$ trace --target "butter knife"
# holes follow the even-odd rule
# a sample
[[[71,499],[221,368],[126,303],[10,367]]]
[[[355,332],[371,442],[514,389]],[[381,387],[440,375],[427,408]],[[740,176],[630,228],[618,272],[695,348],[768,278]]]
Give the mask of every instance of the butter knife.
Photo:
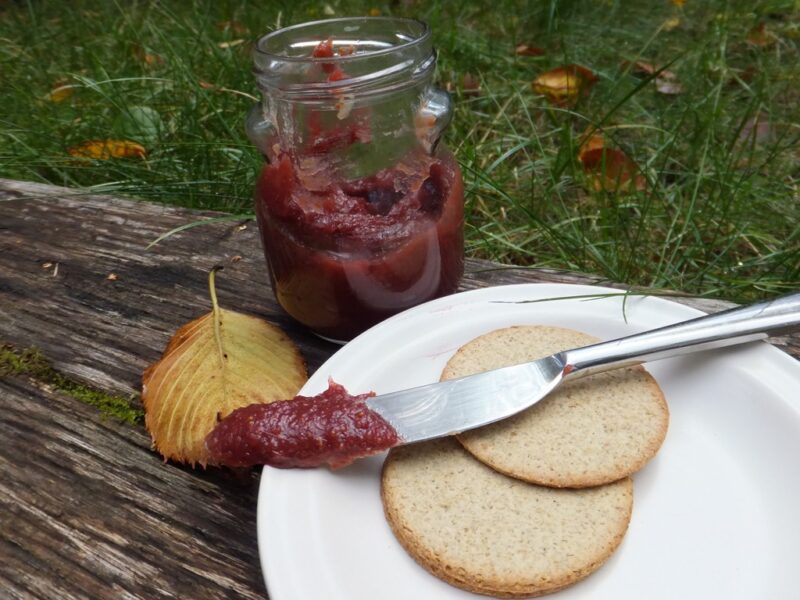
[[[637,334],[580,348],[568,350],[531,362],[489,371],[479,374],[376,396],[366,401],[367,406],[386,420],[396,431],[405,444],[454,434],[502,420],[536,404],[565,380],[609,370],[690,353],[761,340],[800,328],[800,293],[794,293],[771,300],[697,318]]]

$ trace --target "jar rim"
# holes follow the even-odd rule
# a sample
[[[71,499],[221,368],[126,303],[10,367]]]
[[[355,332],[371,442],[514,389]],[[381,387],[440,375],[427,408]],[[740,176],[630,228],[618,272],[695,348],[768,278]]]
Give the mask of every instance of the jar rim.
[[[344,63],[355,60],[385,55],[408,49],[425,43],[431,38],[431,29],[426,22],[415,18],[381,16],[375,17],[366,16],[362,17],[343,17],[305,22],[280,28],[261,36],[255,44],[255,52],[258,56],[272,58],[278,61],[304,63]],[[299,31],[308,28],[322,27],[328,25],[339,25],[347,22],[358,23],[375,23],[379,22],[408,24],[420,27],[420,34],[413,39],[397,45],[377,50],[343,56],[339,55],[330,57],[292,56],[271,52],[262,48],[270,39],[288,32]]]

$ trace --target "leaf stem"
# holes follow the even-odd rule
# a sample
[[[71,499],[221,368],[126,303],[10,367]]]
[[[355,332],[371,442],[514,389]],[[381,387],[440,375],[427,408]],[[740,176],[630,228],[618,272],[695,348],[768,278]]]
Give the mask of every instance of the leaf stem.
[[[218,302],[215,286],[215,278],[216,272],[224,268],[218,265],[212,268],[208,278],[210,295],[212,306],[212,316],[214,324],[214,333],[219,355],[221,365],[225,364],[226,355],[223,348],[221,334],[221,313]]]

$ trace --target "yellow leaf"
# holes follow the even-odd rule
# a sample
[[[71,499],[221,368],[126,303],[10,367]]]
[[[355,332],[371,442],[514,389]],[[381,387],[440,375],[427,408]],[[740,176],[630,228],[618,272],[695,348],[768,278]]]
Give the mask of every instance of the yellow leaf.
[[[686,4],[686,0],[671,0],[671,3],[675,6],[681,8]]]
[[[45,97],[46,100],[55,103],[60,103],[66,100],[72,96],[74,92],[74,87],[65,83],[65,80],[57,81],[53,88]]]
[[[665,20],[662,24],[661,28],[665,31],[669,32],[675,29],[680,26],[681,22],[680,17],[672,17]]]
[[[142,398],[145,410],[145,424],[152,437],[154,446],[165,458],[184,463],[206,465],[208,456],[204,441],[217,422],[235,409],[255,403],[264,403],[293,398],[308,378],[304,362],[297,348],[280,329],[259,318],[219,308],[214,285],[216,267],[209,275],[212,311],[180,328],[169,342],[160,360],[144,372]]]
[[[134,157],[145,158],[147,153],[144,147],[138,143],[126,140],[121,140],[108,139],[104,140],[92,140],[85,142],[78,146],[68,149],[69,154],[76,157],[103,160],[107,160],[117,158],[130,158]]]
[[[579,65],[565,65],[540,74],[532,83],[532,87],[535,92],[543,95],[553,104],[557,106],[574,106],[580,96],[587,94],[597,78],[592,71]]]
[[[371,8],[369,11],[369,16],[376,17],[381,15],[381,13],[380,9],[376,8]]]

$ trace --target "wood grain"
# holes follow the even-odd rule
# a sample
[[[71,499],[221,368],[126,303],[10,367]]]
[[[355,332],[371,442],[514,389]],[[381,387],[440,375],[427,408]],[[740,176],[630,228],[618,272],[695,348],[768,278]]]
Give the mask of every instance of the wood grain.
[[[255,508],[258,477],[253,473],[237,475],[220,470],[196,472],[165,464],[149,448],[149,438],[143,430],[104,420],[94,408],[16,378],[0,382],[0,439],[4,440],[0,449],[0,555],[0,575],[4,580],[2,597],[58,599],[97,598],[262,598],[266,595],[258,563],[255,533]]]
[[[257,474],[193,471],[163,463],[151,450],[147,432],[102,419],[96,410],[17,376],[0,381],[0,473],[0,588],[14,598],[262,598],[266,595],[259,568],[255,536]],[[209,310],[206,275],[214,264],[226,266],[217,279],[220,305],[263,317],[282,327],[300,347],[312,372],[338,348],[297,327],[280,311],[269,288],[260,244],[254,222],[218,222],[181,232],[149,249],[147,245],[169,229],[219,214],[155,205],[38,184],[0,180],[0,343],[40,348],[56,369],[77,381],[138,400],[142,370],[158,358],[175,328]],[[529,282],[605,283],[595,277],[552,271],[515,268],[469,259],[462,289]],[[717,301],[680,300],[709,312],[728,306]],[[783,340],[783,347],[800,356],[800,343],[795,336]]]

